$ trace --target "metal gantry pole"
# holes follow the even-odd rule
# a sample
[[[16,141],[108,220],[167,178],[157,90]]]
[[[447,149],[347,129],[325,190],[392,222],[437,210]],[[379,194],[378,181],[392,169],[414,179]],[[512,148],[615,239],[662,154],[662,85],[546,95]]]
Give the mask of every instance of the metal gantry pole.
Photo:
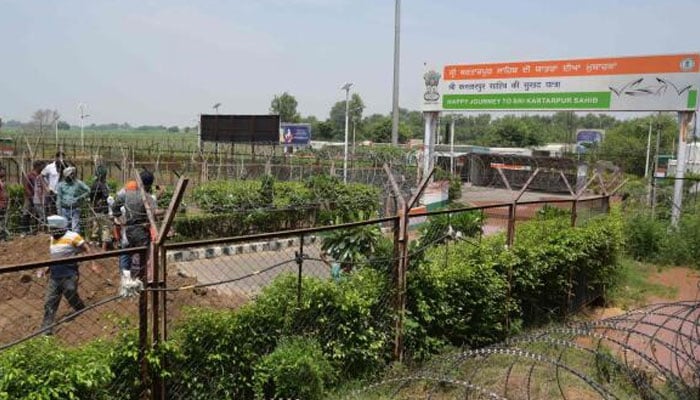
[[[677,152],[677,161],[674,186],[673,203],[671,213],[671,220],[672,226],[676,227],[681,217],[682,207],[683,187],[686,164],[686,146],[688,130],[688,126],[692,119],[695,113],[693,112],[679,112],[679,123],[680,127],[679,132],[679,138]]]

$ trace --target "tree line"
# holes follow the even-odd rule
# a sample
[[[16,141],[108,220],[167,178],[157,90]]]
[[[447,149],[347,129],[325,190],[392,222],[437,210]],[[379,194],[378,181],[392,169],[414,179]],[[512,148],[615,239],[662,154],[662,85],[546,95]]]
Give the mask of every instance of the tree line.
[[[497,118],[485,113],[444,114],[439,121],[438,143],[450,143],[449,126],[454,119],[455,129],[455,143],[499,147],[535,147],[550,143],[575,143],[575,134],[578,129],[601,129],[605,131],[604,141],[599,145],[590,147],[585,157],[592,161],[607,160],[621,167],[624,171],[640,175],[644,174],[649,131],[650,127],[652,132],[652,146],[651,155],[655,153],[656,135],[659,134],[659,155],[674,155],[678,125],[676,117],[673,113],[663,113],[628,119],[619,119],[607,114],[577,114],[568,110],[547,115],[540,114],[508,115]],[[322,141],[343,141],[345,132],[345,100],[334,103],[326,119],[319,119],[314,116],[302,116],[298,111],[298,102],[292,94],[286,92],[274,96],[270,104],[269,112],[280,115],[282,122],[311,124],[312,139]],[[353,93],[349,101],[349,135],[359,143],[366,140],[377,143],[391,143],[392,113],[364,115],[365,105],[359,93]],[[56,127],[60,130],[71,129],[70,125],[60,119],[60,115],[56,110],[40,109],[33,114],[28,124],[10,120],[4,123],[5,127],[13,128],[22,127],[27,131],[42,134],[53,132]],[[400,108],[399,141],[404,144],[410,139],[424,139],[424,122],[422,112]],[[131,126],[127,123],[113,123],[101,125],[91,124],[85,127],[92,131],[141,131],[196,132],[196,128],[158,125]]]
[[[644,176],[647,146],[651,127],[652,139],[651,155],[655,153],[656,135],[659,134],[659,155],[674,155],[678,125],[675,113],[662,113],[623,120],[607,114],[578,114],[567,110],[550,114],[505,115],[497,119],[487,113],[446,114],[441,117],[438,132],[438,143],[450,143],[449,126],[454,119],[455,127],[455,143],[499,147],[535,147],[550,143],[575,143],[577,129],[601,129],[605,131],[604,139],[600,145],[589,146],[585,157],[590,161],[606,160],[620,166],[624,171]],[[270,107],[270,113],[279,114],[283,122],[298,122],[311,124],[313,140],[343,141],[345,125],[345,100],[339,101],[332,106],[326,119],[320,120],[313,116],[302,117],[297,110],[298,102],[293,95],[286,92],[273,97]],[[354,92],[349,101],[349,134],[358,141],[368,140],[379,143],[391,143],[392,113],[363,115],[365,105],[360,95]],[[424,139],[424,122],[422,112],[400,108],[399,141],[404,143],[411,139]]]

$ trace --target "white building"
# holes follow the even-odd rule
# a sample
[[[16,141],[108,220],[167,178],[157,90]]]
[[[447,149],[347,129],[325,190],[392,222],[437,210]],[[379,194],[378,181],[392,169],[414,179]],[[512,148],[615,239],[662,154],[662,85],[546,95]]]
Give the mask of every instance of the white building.
[[[700,143],[694,142],[696,143],[688,143],[686,146],[686,172],[690,172],[700,174]],[[668,164],[667,176],[675,176],[677,163],[677,160],[671,159]]]

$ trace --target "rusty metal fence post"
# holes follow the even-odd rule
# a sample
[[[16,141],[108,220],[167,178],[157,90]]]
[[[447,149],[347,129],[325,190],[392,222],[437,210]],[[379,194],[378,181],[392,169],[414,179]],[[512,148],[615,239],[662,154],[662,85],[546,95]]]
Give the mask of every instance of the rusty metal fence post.
[[[297,307],[301,309],[302,293],[302,275],[303,271],[304,241],[304,235],[301,233],[299,241],[299,251],[295,253],[296,258],[296,262],[298,266],[297,289]]]
[[[514,244],[515,228],[515,223],[517,207],[517,203],[513,202],[508,205],[508,214],[507,237],[507,244],[510,248]]]
[[[140,381],[141,388],[140,389],[141,397],[144,398],[149,391],[148,386],[150,379],[150,375],[146,355],[147,351],[150,349],[150,345],[148,335],[148,290],[141,290],[139,297],[139,348],[138,355],[140,364],[141,382]],[[139,271],[138,278],[144,283],[146,276],[146,268],[141,267]],[[138,254],[139,262],[146,259],[148,253],[145,251]]]

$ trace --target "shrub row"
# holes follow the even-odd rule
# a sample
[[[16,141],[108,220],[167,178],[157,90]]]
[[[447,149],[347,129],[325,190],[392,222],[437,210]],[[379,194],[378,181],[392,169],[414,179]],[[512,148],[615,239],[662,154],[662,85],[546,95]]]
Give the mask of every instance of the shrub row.
[[[700,205],[686,211],[679,221],[677,227],[672,227],[669,220],[652,217],[650,213],[642,211],[635,211],[627,213],[624,221],[625,247],[628,254],[637,260],[657,263],[667,265],[679,265],[700,266]]]
[[[194,190],[193,197],[196,204],[204,213],[189,215],[176,219],[174,227],[180,239],[199,239],[209,237],[222,237],[299,228],[340,221],[344,222],[349,221],[358,210],[363,210],[368,216],[378,211],[379,190],[373,186],[353,183],[345,185],[336,178],[320,175],[303,182],[277,182],[268,176],[260,180],[244,181],[217,181],[201,185]]]
[[[477,243],[465,241],[429,249],[424,255],[425,259],[409,272],[409,318],[406,344],[411,355],[416,358],[423,358],[441,344],[480,346],[498,341],[522,327],[524,323],[535,324],[559,318],[569,311],[573,301],[572,295],[578,285],[600,289],[613,285],[616,280],[616,257],[621,245],[621,233],[619,217],[592,220],[583,227],[570,228],[568,218],[556,218],[519,224],[515,244],[511,250],[506,250],[504,236],[488,237]]]
[[[183,398],[200,399],[223,398],[270,398],[271,393],[280,398],[323,398],[302,395],[318,391],[309,389],[308,384],[317,387],[319,377],[325,385],[334,383],[342,372],[343,380],[366,375],[382,367],[390,357],[390,309],[386,302],[387,282],[383,275],[369,268],[357,271],[351,278],[338,283],[308,277],[304,278],[301,302],[297,303],[297,277],[290,275],[279,278],[253,302],[236,311],[218,312],[194,312],[175,334],[182,360],[174,370],[173,382],[181,382],[182,387],[178,394]],[[303,363],[308,378],[290,385],[293,375],[302,372],[289,369],[286,364]],[[291,344],[283,341],[289,337],[306,337],[316,339],[303,345],[293,339]],[[306,358],[300,348],[307,348],[313,355],[319,348],[323,356]],[[280,353],[272,355],[277,347]],[[281,351],[278,346],[288,346]],[[293,359],[283,359],[285,354]]]

